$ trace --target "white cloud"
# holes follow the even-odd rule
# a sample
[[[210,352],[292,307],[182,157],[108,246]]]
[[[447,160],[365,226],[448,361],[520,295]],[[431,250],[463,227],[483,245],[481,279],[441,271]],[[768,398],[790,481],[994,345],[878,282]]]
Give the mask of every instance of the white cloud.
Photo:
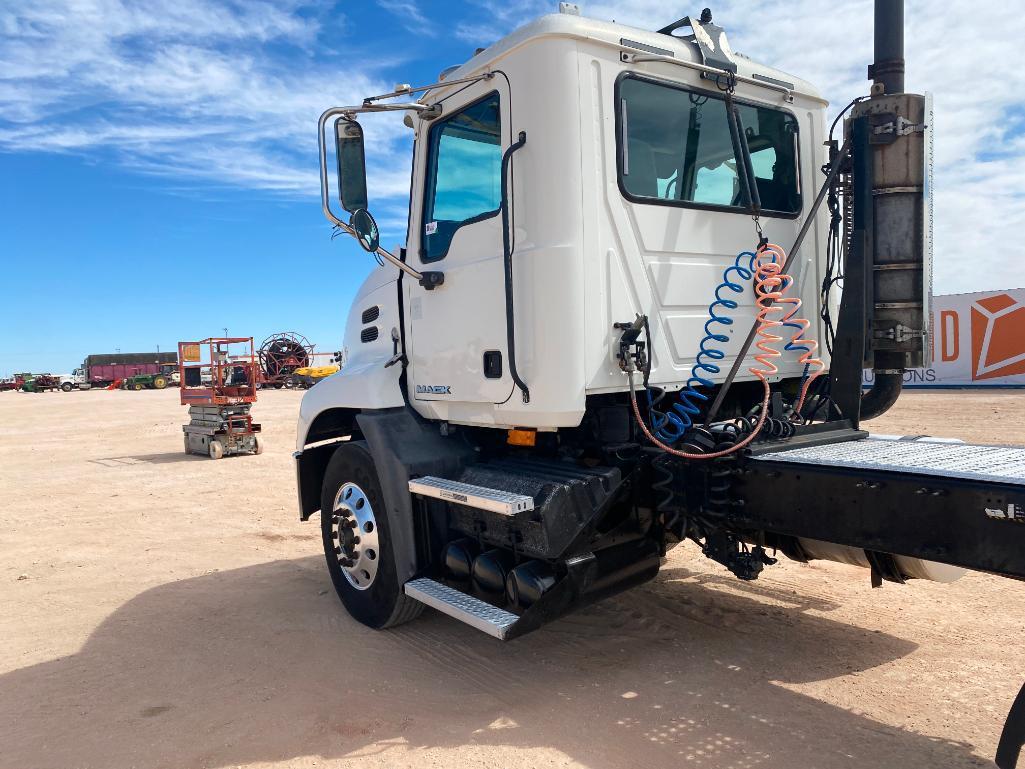
[[[120,162],[145,171],[203,179],[217,183],[316,195],[316,119],[328,103],[358,103],[365,94],[387,90],[385,78],[341,64],[336,51],[316,51],[314,45],[321,30],[315,7],[292,0],[277,3],[185,0],[44,0],[0,12],[0,151],[109,152]],[[393,144],[408,132],[394,121],[367,121],[368,149],[390,170]],[[330,18],[332,38],[344,37],[337,15]]]
[[[0,7],[0,151],[108,153],[120,162],[153,173],[304,195],[317,194],[315,120],[327,104],[356,103],[366,94],[388,91],[393,79],[414,79],[385,73],[393,63],[376,56],[376,70],[354,68],[341,53],[349,42],[343,20],[313,0],[246,1],[223,0],[35,0]],[[1025,70],[1016,66],[1018,41],[1025,38],[1025,16],[1011,3],[981,0],[954,22],[925,0],[907,0],[906,27],[909,90],[932,90],[936,105],[936,291],[947,292],[1025,285],[1025,270],[1015,256],[1025,219]],[[836,108],[868,90],[864,70],[871,57],[871,2],[838,3],[821,0],[736,0],[713,10],[737,50],[818,84]],[[374,194],[395,223],[408,189],[408,132],[394,116],[368,116],[365,120]],[[476,0],[451,27],[453,37],[485,46],[536,15],[554,10],[555,0]],[[611,0],[584,4],[584,14],[657,30],[678,16],[661,0]],[[416,0],[379,0],[378,4],[423,34],[441,27]],[[317,42],[326,39],[341,41],[338,50],[324,50]]]
[[[432,35],[436,34],[436,26],[425,15],[415,0],[377,0],[377,4],[383,9],[396,16],[407,30],[416,34],[425,34]]]

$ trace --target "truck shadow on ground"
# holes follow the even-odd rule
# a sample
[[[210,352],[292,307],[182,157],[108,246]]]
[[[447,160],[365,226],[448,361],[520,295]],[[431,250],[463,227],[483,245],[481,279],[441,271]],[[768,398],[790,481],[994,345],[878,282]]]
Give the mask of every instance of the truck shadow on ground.
[[[319,558],[311,557],[213,573],[148,589],[108,616],[77,653],[0,676],[0,766],[7,768],[186,769],[322,757],[365,767],[421,762],[438,766],[480,764],[480,749],[548,750],[515,759],[524,766],[570,759],[596,769],[690,766],[737,769],[755,767],[986,767],[967,746],[900,730],[787,689],[787,685],[823,680],[875,667],[912,652],[914,643],[817,616],[787,590],[782,598],[763,586],[759,595],[717,591],[691,581],[685,569],[666,570],[658,581],[604,602],[505,645],[433,612],[390,632],[373,632],[348,619],[334,595]],[[503,765],[511,754],[491,754],[490,764]],[[426,748],[432,752],[417,759],[409,752]]]

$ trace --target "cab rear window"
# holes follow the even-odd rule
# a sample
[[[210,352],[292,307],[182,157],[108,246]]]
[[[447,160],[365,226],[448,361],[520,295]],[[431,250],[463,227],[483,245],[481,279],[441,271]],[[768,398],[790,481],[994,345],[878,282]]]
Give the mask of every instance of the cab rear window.
[[[738,175],[738,165],[730,133],[725,101],[720,95],[632,76],[621,79],[618,90],[618,169],[620,186],[626,197],[641,202],[743,211],[747,212]],[[738,103],[740,123],[747,139],[763,214],[793,216],[801,211],[801,192],[798,159],[798,125],[792,113],[770,107]]]

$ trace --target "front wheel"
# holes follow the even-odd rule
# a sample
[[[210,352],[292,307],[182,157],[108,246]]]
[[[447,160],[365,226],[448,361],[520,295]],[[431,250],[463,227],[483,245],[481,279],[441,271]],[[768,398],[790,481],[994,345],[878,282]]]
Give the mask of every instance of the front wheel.
[[[351,616],[359,622],[376,629],[391,627],[413,619],[421,613],[424,605],[405,595],[397,576],[389,523],[378,476],[372,457],[362,444],[346,444],[336,450],[327,467],[322,488],[321,522],[323,543],[329,572],[337,594]]]
[[[61,390],[64,392],[68,392],[72,391],[73,387],[72,383],[66,382],[61,384]]]

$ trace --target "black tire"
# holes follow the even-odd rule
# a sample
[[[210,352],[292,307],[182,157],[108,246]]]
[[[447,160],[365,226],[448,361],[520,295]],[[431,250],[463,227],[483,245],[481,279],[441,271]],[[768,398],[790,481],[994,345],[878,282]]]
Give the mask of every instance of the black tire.
[[[161,390],[167,388],[167,378],[161,375],[157,375],[152,381],[152,386],[154,389]]]
[[[64,392],[69,392],[73,390],[73,386],[70,382],[66,382],[61,384],[61,390]]]
[[[405,595],[397,577],[389,523],[379,480],[372,457],[363,443],[350,443],[341,446],[336,450],[327,466],[322,487],[321,523],[323,543],[328,569],[337,594],[351,616],[363,624],[375,629],[392,627],[414,619],[423,611],[423,604]],[[332,513],[336,496],[346,483],[354,483],[362,489],[373,509],[379,536],[378,572],[367,589],[361,590],[352,585],[347,578],[335,550],[337,543],[334,537]]]

